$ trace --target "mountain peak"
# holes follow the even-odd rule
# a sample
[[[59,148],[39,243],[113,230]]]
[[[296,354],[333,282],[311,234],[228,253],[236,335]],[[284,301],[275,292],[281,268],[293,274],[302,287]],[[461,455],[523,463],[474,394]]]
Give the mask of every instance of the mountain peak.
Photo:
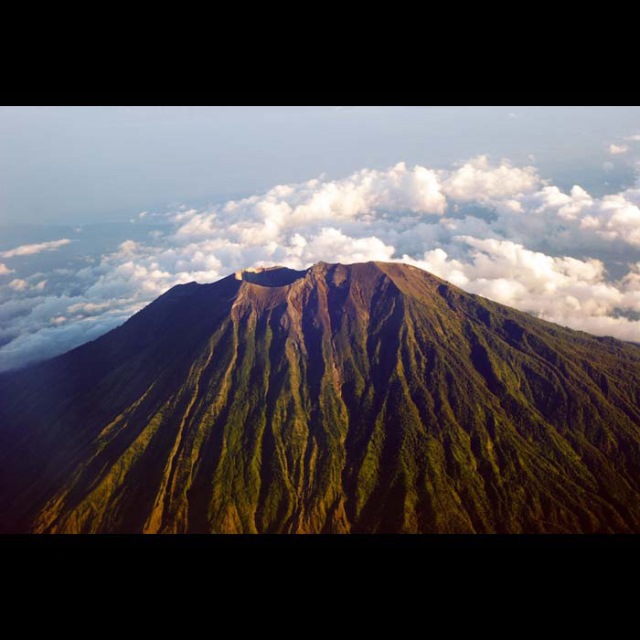
[[[407,264],[394,262],[371,261],[360,263],[354,263],[346,264],[320,261],[303,270],[296,270],[280,265],[264,267],[250,267],[234,272],[235,279],[241,281],[265,287],[286,287],[300,280],[307,278],[315,280],[319,277],[331,284],[343,283],[352,278],[356,278],[360,281],[382,277],[388,278],[394,281],[398,279],[405,282],[409,280],[416,279],[433,284],[444,282],[423,270]]]
[[[304,271],[279,267],[245,269],[211,284],[177,286],[105,336],[50,361],[0,377],[0,529],[14,531],[73,532],[640,532],[640,347],[572,331],[470,294],[414,266],[375,261],[348,265],[319,262]]]
[[[235,272],[235,279],[267,287],[280,287],[287,286],[306,275],[308,270],[297,271],[283,266],[273,266],[269,267],[251,267]]]
[[[235,272],[235,279],[264,287],[286,287],[298,281],[309,277],[313,279],[326,278],[328,274],[338,273],[344,275],[364,270],[368,269],[379,275],[379,265],[386,264],[373,262],[348,264],[330,263],[320,261],[303,270],[296,270],[281,265],[265,267],[250,267]]]

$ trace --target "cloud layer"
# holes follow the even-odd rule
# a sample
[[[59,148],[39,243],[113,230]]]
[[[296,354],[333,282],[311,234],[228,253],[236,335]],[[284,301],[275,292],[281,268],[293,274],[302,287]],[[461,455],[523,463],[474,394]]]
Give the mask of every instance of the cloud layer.
[[[173,285],[191,281],[212,282],[242,267],[281,264],[300,270],[319,260],[350,263],[371,260],[400,260],[422,267],[466,289],[563,325],[640,342],[640,186],[597,199],[578,185],[566,192],[542,180],[533,166],[515,167],[507,161],[491,162],[484,155],[446,171],[400,163],[384,171],[364,169],[338,181],[320,178],[298,184],[278,185],[264,194],[201,210],[182,208],[166,216],[166,231],[153,231],[146,242],[125,241],[113,252],[86,262],[82,269],[16,276],[12,259],[62,247],[70,240],[27,245],[0,253],[5,262],[0,264],[0,371],[55,354],[94,338],[118,324]]]

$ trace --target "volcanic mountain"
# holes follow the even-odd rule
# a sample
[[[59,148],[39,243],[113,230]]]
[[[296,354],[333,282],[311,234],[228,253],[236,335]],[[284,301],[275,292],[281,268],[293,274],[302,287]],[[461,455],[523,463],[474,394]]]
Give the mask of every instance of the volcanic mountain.
[[[417,268],[390,262],[347,265],[318,263],[304,272],[283,268],[246,270],[211,284],[187,284],[174,287],[114,331],[52,360],[0,376],[0,527],[8,532],[640,532],[640,346],[563,328],[465,292]]]

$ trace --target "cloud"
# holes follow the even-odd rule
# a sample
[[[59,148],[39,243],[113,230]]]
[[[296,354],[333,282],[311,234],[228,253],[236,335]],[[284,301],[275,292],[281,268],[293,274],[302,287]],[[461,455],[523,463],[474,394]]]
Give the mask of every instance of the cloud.
[[[629,149],[628,145],[622,144],[618,144],[612,143],[609,147],[609,154],[616,155],[623,154],[627,153]]]
[[[29,288],[29,284],[26,280],[22,279],[13,279],[8,286],[15,291],[23,291]]]
[[[332,255],[332,262],[353,263],[371,261],[388,261],[393,257],[394,247],[386,244],[381,240],[375,237],[368,237],[355,239],[347,236],[337,229],[331,227],[322,229],[320,233],[313,237],[308,242],[302,235],[297,235],[292,238],[286,249],[286,261],[298,268],[303,268],[319,260],[321,256]]]
[[[446,201],[436,172],[420,166],[409,168],[402,162],[385,171],[363,169],[344,179],[331,181],[315,179],[296,185],[278,185],[262,196],[256,196],[237,201],[231,201],[209,213],[203,214],[192,209],[176,215],[174,219],[181,224],[176,233],[178,237],[194,239],[212,236],[223,224],[228,235],[244,244],[269,243],[293,228],[323,223],[345,222],[357,219],[361,220],[385,211],[396,212],[409,211],[427,216],[445,214]]]
[[[628,251],[635,247],[640,247],[640,190],[634,188],[597,198],[593,197],[581,187],[575,186],[567,193],[554,186],[547,185],[538,191],[512,199],[506,199],[495,203],[496,218],[486,232],[523,242],[533,247],[560,252],[583,254],[587,252],[601,256]]]
[[[400,163],[385,170],[364,169],[337,180],[322,177],[297,184],[277,185],[265,193],[199,210],[185,206],[164,215],[164,232],[149,234],[146,241],[127,240],[109,253],[45,273],[26,274],[0,285],[0,371],[60,353],[113,328],[176,283],[211,282],[245,267],[280,264],[301,270],[318,261],[350,263],[371,260],[400,260],[422,267],[469,291],[570,327],[640,341],[640,185],[598,198],[578,185],[566,191],[540,178],[534,166],[516,167],[506,160],[494,161],[482,155],[445,171]],[[23,255],[60,246],[60,241],[11,249],[12,255]]]
[[[57,322],[62,316],[54,317],[49,326],[43,326],[34,332],[22,334],[1,349],[1,370],[6,370],[22,366],[31,362],[52,357],[96,338],[119,325],[126,320],[126,315],[102,318],[96,322],[81,320],[73,322]]]
[[[13,270],[7,267],[4,263],[0,263],[0,276],[5,275],[7,275],[14,272]]]
[[[640,269],[617,282],[608,282],[603,263],[595,259],[580,260],[570,257],[554,257],[525,249],[522,245],[505,240],[490,240],[467,237],[459,237],[454,240],[467,244],[470,249],[468,258],[462,261],[454,259],[441,249],[427,251],[419,261],[404,255],[404,261],[427,270],[469,291],[562,325],[602,335],[615,335],[619,338],[638,341],[640,337],[640,323],[619,315],[619,311],[640,311]]]
[[[12,249],[0,252],[0,258],[10,258],[18,256],[24,256],[37,254],[42,252],[55,250],[70,243],[71,239],[61,239],[59,240],[46,242],[42,243],[22,245]]]
[[[635,142],[640,142],[640,133],[636,134],[634,134],[629,136],[625,138],[625,140]]]
[[[480,156],[465,164],[456,171],[452,173],[443,172],[443,190],[446,195],[455,200],[484,202],[496,199],[507,198],[530,192],[540,185],[541,181],[534,167],[515,168],[504,159],[497,167],[492,167],[487,156]]]

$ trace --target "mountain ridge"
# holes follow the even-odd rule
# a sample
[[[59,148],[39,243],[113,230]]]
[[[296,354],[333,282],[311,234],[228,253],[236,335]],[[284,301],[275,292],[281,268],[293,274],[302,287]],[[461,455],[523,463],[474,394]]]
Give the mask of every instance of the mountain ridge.
[[[397,263],[372,262],[349,265],[319,263],[302,272],[283,268],[243,270],[211,284],[190,283],[172,288],[118,328],[96,340],[39,365],[0,376],[0,528],[11,531],[66,532],[626,532],[640,531],[640,346],[572,331],[468,293],[418,268]]]

